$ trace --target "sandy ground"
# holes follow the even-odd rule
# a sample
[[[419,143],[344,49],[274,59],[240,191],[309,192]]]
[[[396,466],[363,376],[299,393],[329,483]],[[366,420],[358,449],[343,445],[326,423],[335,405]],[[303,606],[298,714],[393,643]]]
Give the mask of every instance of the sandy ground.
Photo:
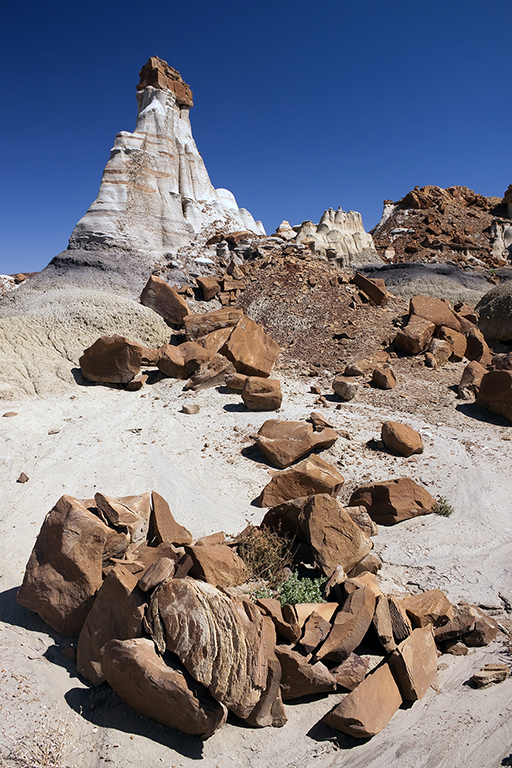
[[[282,729],[249,729],[231,716],[226,726],[204,743],[149,722],[127,709],[106,685],[94,690],[78,677],[73,664],[63,652],[71,642],[51,631],[37,616],[16,605],[15,594],[44,516],[63,493],[86,499],[98,490],[117,497],[155,489],[170,502],[174,516],[197,536],[219,530],[235,534],[249,522],[259,523],[265,511],[251,504],[269,478],[268,469],[248,438],[271,414],[246,412],[238,394],[216,389],[182,394],[182,382],[163,380],[136,393],[100,386],[76,386],[50,399],[34,397],[6,404],[0,412],[15,411],[18,416],[0,419],[0,453],[2,461],[0,509],[0,759],[2,765],[94,768],[110,763],[119,768],[155,766],[237,768],[362,766],[496,768],[512,754],[512,679],[483,691],[464,685],[472,673],[488,662],[511,661],[505,632],[489,647],[472,650],[466,658],[442,656],[436,681],[422,701],[398,711],[384,731],[369,742],[359,742],[338,735],[318,722],[342,697],[341,693],[286,707],[290,722]],[[431,515],[388,528],[380,527],[374,542],[383,559],[382,586],[394,593],[440,587],[452,601],[465,600],[489,608],[506,630],[512,603],[511,425],[499,419],[484,419],[478,406],[460,404],[451,391],[443,407],[400,412],[384,392],[363,391],[360,398],[337,409],[334,398],[322,413],[338,430],[350,433],[321,456],[339,467],[346,480],[339,499],[346,503],[352,489],[363,482],[407,475],[426,486],[433,495],[444,495],[456,510],[449,519]],[[382,420],[402,420],[423,433],[425,453],[405,460],[367,446],[367,441],[379,438]],[[319,408],[308,388],[317,380],[282,376],[284,399],[279,418],[301,419]],[[183,403],[199,403],[202,409],[195,416],[179,413]],[[22,471],[30,477],[26,484],[15,482]],[[9,748],[15,761],[6,761]]]

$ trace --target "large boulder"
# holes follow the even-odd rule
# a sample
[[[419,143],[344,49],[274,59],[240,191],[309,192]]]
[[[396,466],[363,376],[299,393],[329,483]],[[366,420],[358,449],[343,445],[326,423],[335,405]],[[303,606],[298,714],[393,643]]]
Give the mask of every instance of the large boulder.
[[[476,308],[479,313],[479,326],[487,339],[494,341],[498,341],[507,342],[512,340],[512,281],[509,280],[498,285],[493,288],[481,298]]]
[[[434,680],[437,670],[437,651],[431,627],[427,626],[414,630],[409,637],[404,640],[390,656],[390,665],[403,698],[407,701],[415,701],[422,698]]]
[[[264,378],[260,377],[246,376],[241,395],[242,399],[247,409],[254,411],[272,411],[280,408],[282,401],[282,394],[279,380]],[[236,374],[239,376],[244,374]]]
[[[386,448],[393,453],[399,454],[407,457],[414,454],[423,452],[423,443],[420,434],[410,427],[406,425],[392,421],[387,421],[383,423],[381,433],[382,440]]]
[[[461,328],[460,322],[451,308],[448,303],[434,297],[418,295],[411,298],[409,310],[411,316],[415,315],[435,324],[437,330],[444,326],[460,332]]]
[[[116,334],[112,336],[103,336],[96,340],[93,345],[85,350],[79,361],[83,376],[88,380],[93,382],[114,383],[126,384],[139,373],[142,361],[142,346],[124,337]]]
[[[281,351],[279,346],[263,329],[260,325],[250,318],[243,316],[239,321],[221,351],[233,364],[238,372],[249,376],[268,377]]]
[[[405,477],[361,486],[354,491],[349,502],[350,506],[365,506],[371,518],[379,524],[388,525],[394,524],[413,517],[431,513],[436,502],[426,489],[414,482],[411,478]]]
[[[268,662],[263,631],[262,617],[256,606],[242,599],[230,597],[215,587],[204,582],[185,579],[171,579],[159,587],[154,594],[165,633],[167,649],[176,655],[194,678],[205,686],[215,698],[242,719],[248,719],[259,702],[267,686]]]
[[[292,468],[274,474],[271,480],[262,491],[257,501],[258,506],[265,507],[272,507],[289,500],[318,493],[327,493],[333,497],[337,496],[344,481],[343,476],[332,466],[314,454],[300,462]]]
[[[316,431],[312,425],[305,422],[295,422],[273,419],[265,422],[253,438],[257,446],[268,460],[275,466],[282,469],[287,467],[316,449],[330,448],[339,437],[333,429],[327,427]]]
[[[155,311],[167,321],[175,325],[182,325],[184,319],[190,312],[187,302],[163,279],[154,275],[151,275],[142,292],[140,298],[141,303]]]
[[[104,552],[110,529],[78,500],[66,495],[61,497],[55,506],[46,516],[29,559],[22,584],[17,595],[17,601],[22,605],[39,614],[53,629],[66,636],[79,635],[103,579],[102,572]]]
[[[323,722],[335,729],[357,738],[367,738],[378,734],[386,725],[401,705],[403,700],[401,693],[388,663],[383,663],[374,670],[339,704],[323,718]]]
[[[478,402],[485,408],[493,413],[502,416],[512,423],[512,371],[508,370],[495,370],[487,373],[482,377],[478,394]]]
[[[201,684],[197,682],[168,654],[162,658],[156,651],[153,642],[146,638],[124,640],[112,640],[106,647],[104,657],[105,676],[108,682],[121,699],[132,709],[141,715],[152,719],[168,728],[173,728],[182,732],[206,738],[225,723],[227,716],[227,710],[222,704],[215,700]]]
[[[100,588],[80,634],[77,649],[77,669],[83,676],[95,685],[99,685],[106,680],[102,668],[102,660],[105,647],[109,641],[114,639],[125,640],[139,637],[143,634],[142,629],[145,601],[144,595],[137,585],[137,578],[128,571],[120,564],[116,564],[114,568],[109,572]]]
[[[375,609],[376,597],[371,588],[354,582],[355,589],[351,592],[334,618],[331,631],[325,641],[316,653],[316,659],[325,659],[339,663],[347,659],[362,641],[366,634],[372,621]]]

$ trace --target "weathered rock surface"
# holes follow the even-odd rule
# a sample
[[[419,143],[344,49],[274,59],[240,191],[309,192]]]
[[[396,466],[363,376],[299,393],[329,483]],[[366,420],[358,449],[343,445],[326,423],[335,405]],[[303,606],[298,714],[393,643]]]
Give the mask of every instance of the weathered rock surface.
[[[292,468],[274,474],[273,478],[262,491],[258,499],[258,505],[262,507],[272,507],[289,500],[317,493],[327,493],[332,496],[336,497],[344,481],[343,476],[332,466],[317,456],[313,455],[300,462]]]
[[[434,680],[437,670],[437,651],[431,627],[427,626],[420,628],[414,629],[410,636],[403,641],[392,654],[389,662],[403,698],[407,701],[415,701],[422,698]]]
[[[331,624],[327,621],[315,611],[312,612],[304,624],[303,633],[299,641],[306,654],[312,654],[319,645],[325,640],[331,629]]]
[[[493,288],[481,298],[476,308],[479,314],[479,319],[478,324],[485,337],[493,341],[498,341],[507,342],[512,340],[512,284],[509,280],[498,285]]]
[[[280,408],[282,401],[282,394],[279,380],[263,378],[259,377],[247,376],[245,380],[241,395],[243,401],[248,410],[261,411],[271,411]]]
[[[394,650],[396,647],[388,599],[385,595],[379,595],[376,600],[376,604],[373,619],[373,626],[378,638],[384,649],[388,653]]]
[[[401,705],[403,700],[388,663],[383,663],[370,673],[345,699],[323,718],[323,722],[335,729],[357,738],[367,738],[378,734],[386,725]]]
[[[453,354],[453,347],[451,343],[442,339],[435,338],[431,340],[429,347],[429,351],[435,360],[438,366],[444,365],[449,361]]]
[[[460,322],[453,311],[448,304],[441,300],[431,296],[419,296],[411,297],[410,302],[409,311],[411,316],[417,316],[426,320],[434,324],[437,330],[444,326],[460,332],[461,328]]]
[[[281,604],[279,600],[272,598],[258,598],[256,603],[265,615],[269,616],[273,622],[278,636],[293,644],[299,639],[301,630],[297,623],[290,623],[285,620],[282,613]]]
[[[311,546],[315,563],[326,576],[330,577],[339,563],[347,573],[368,554],[373,545],[371,539],[367,538],[363,532],[337,500],[326,494],[317,494],[309,497],[299,516],[298,522],[306,539]]]
[[[144,717],[150,718],[166,727],[206,738],[225,723],[227,716],[227,709],[212,697],[204,687],[198,683],[168,655],[163,658],[157,654],[153,642],[146,638],[124,640],[113,640],[107,645],[104,656],[104,665],[106,678],[113,689],[126,704]]]
[[[137,584],[137,578],[118,563],[108,574],[99,590],[80,634],[77,649],[77,668],[82,675],[95,685],[99,685],[105,681],[102,665],[104,650],[110,640],[126,640],[142,636],[142,623],[144,612],[145,599]]]
[[[316,449],[327,448],[332,446],[339,436],[331,427],[316,431],[312,425],[305,422],[293,422],[274,419],[265,422],[253,438],[256,444],[266,458],[275,466],[282,469],[289,466],[299,459]]]
[[[275,650],[282,669],[281,687],[283,699],[293,699],[313,695],[332,692],[336,690],[337,682],[326,666],[321,662],[310,664],[303,655],[287,646],[278,645]]]
[[[190,312],[188,305],[185,299],[181,296],[163,279],[155,275],[151,275],[142,292],[140,298],[141,303],[159,314],[167,321],[175,325],[181,325],[184,319]]]
[[[479,363],[474,360],[466,365],[462,374],[460,382],[458,386],[458,397],[465,400],[473,399],[477,396],[483,376],[487,373],[487,369]]]
[[[439,588],[414,595],[409,595],[403,598],[401,604],[405,609],[412,623],[416,627],[424,627],[430,625],[436,627],[446,624],[453,619],[454,614],[453,607],[444,593]]]
[[[151,527],[153,533],[158,543],[166,542],[170,544],[181,545],[190,544],[192,541],[192,535],[187,529],[176,522],[173,516],[167,501],[160,495],[153,491],[152,494],[152,504]]]
[[[167,648],[179,657],[181,661],[193,677],[207,687],[213,696],[242,719],[247,719],[258,703],[267,684],[268,662],[262,630],[262,618],[257,608],[246,601],[231,598],[213,586],[206,583],[185,579],[172,579],[159,587],[156,592],[161,619],[165,628]]]
[[[200,579],[215,586],[228,587],[241,584],[247,580],[249,575],[246,566],[240,557],[228,546],[221,544],[217,545],[188,546],[185,551],[192,556],[193,564],[189,572],[192,577]]]
[[[348,596],[340,611],[335,615],[330,634],[316,653],[316,659],[324,659],[340,663],[350,656],[363,639],[372,621],[375,609],[376,597],[370,588],[359,586]]]
[[[78,635],[92,606],[96,594],[102,583],[102,570],[104,550],[109,533],[108,527],[77,500],[69,496],[63,496],[45,518],[27,565],[22,585],[17,593],[17,602],[35,612],[55,630],[66,636]]]
[[[175,569],[175,560],[167,557],[160,557],[148,566],[139,580],[138,585],[141,590],[146,592],[151,590],[167,579],[173,576]]]
[[[478,362],[484,366],[488,366],[492,364],[492,353],[485,340],[483,333],[477,327],[471,327],[466,333],[466,341],[467,343],[465,356],[468,360]]]
[[[409,478],[405,477],[362,486],[355,490],[350,499],[350,506],[365,506],[372,519],[379,524],[390,525],[416,516],[431,513],[436,500],[422,487]]]
[[[188,315],[184,320],[184,328],[188,339],[193,340],[206,337],[213,332],[234,328],[243,316],[243,310],[225,307],[218,310],[206,313]]]
[[[483,376],[481,380],[478,395],[478,402],[488,410],[512,422],[512,371],[506,370],[498,370],[494,371],[490,371]]]
[[[102,336],[90,347],[85,350],[79,361],[83,376],[90,381],[98,382],[127,384],[140,370],[142,359],[142,351],[140,346],[126,338],[116,334],[110,337]]]
[[[438,338],[446,341],[450,343],[452,348],[451,358],[450,359],[456,362],[460,362],[465,356],[467,347],[467,340],[464,334],[450,328],[442,326],[437,333]]]
[[[364,291],[369,298],[378,306],[385,306],[388,301],[388,293],[385,287],[385,281],[377,278],[371,279],[357,272],[354,277],[354,282],[360,289]]]
[[[212,355],[207,361],[200,365],[184,387],[186,390],[190,389],[196,391],[217,386],[224,384],[226,377],[235,373],[235,369],[233,365],[227,358],[222,355],[217,353]]]
[[[307,246],[316,253],[338,261],[342,266],[360,265],[380,262],[371,236],[365,232],[360,214],[354,211],[344,212],[340,207],[335,211],[331,208],[324,212],[319,224],[315,225],[310,221],[303,222],[297,232],[295,242]]]
[[[248,317],[244,316],[238,322],[221,351],[234,365],[238,372],[249,376],[268,377],[281,351],[279,346],[263,329],[258,323]]]
[[[338,374],[333,381],[332,386],[333,390],[342,400],[349,401],[355,398],[359,389],[359,384],[339,375]]]
[[[423,452],[423,442],[420,434],[410,427],[400,423],[392,421],[385,421],[382,426],[381,435],[383,443],[388,450],[399,455],[408,456]]]
[[[431,340],[435,330],[435,324],[428,320],[413,314],[404,328],[399,330],[393,342],[394,347],[408,355],[416,355],[426,349]]]
[[[345,509],[356,524],[360,527],[367,537],[378,535],[378,528],[374,521],[372,520],[364,506],[344,506]]]
[[[506,664],[500,663],[493,663],[486,665],[476,673],[471,676],[470,680],[474,687],[481,688],[497,683],[502,682],[510,676],[510,669]]]
[[[368,661],[352,652],[349,657],[339,665],[331,670],[331,673],[336,679],[338,686],[353,691],[364,679],[368,669]]]

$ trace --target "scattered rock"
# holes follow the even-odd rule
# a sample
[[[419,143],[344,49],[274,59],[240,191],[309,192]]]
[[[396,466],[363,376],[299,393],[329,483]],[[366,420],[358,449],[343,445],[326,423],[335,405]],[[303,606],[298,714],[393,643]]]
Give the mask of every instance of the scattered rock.
[[[384,662],[374,670],[339,704],[323,718],[323,722],[333,728],[356,738],[367,738],[378,734],[386,725],[401,705],[403,700],[390,668],[388,664]]]
[[[239,321],[221,351],[234,365],[237,372],[250,376],[263,377],[268,377],[281,351],[279,345],[270,338],[256,322],[244,316]]]
[[[29,478],[27,474],[23,472],[21,472],[16,482],[19,483],[23,484],[29,481]]]
[[[181,411],[185,414],[191,415],[199,413],[201,407],[197,404],[191,404],[189,405],[183,405]]]
[[[217,278],[208,276],[204,276],[202,277],[197,277],[196,281],[198,285],[201,289],[203,293],[203,298],[206,302],[212,299],[220,292],[221,288],[219,280]]]
[[[403,424],[391,421],[387,421],[382,425],[381,436],[382,440],[388,451],[407,457],[414,454],[418,454],[423,452],[423,443],[420,434],[410,427]]]
[[[272,479],[262,491],[258,499],[258,506],[265,507],[273,507],[285,501],[317,493],[327,493],[332,496],[336,497],[344,481],[343,476],[332,466],[317,456],[312,455],[291,468],[275,474]]]
[[[354,277],[354,282],[360,289],[364,291],[371,300],[378,306],[385,306],[388,301],[388,293],[385,287],[385,280],[377,278],[370,279],[357,272]]]
[[[415,701],[422,698],[434,680],[437,670],[437,650],[430,625],[420,628],[414,629],[410,636],[403,641],[391,655],[389,662],[403,698],[407,701]]]
[[[163,726],[201,737],[206,738],[225,723],[227,715],[227,709],[212,697],[204,687],[198,683],[168,654],[163,658],[157,654],[153,642],[146,638],[127,640],[112,640],[106,647],[103,661],[106,679],[114,690],[127,705],[141,715],[154,720]]]
[[[316,648],[325,640],[331,629],[331,624],[327,621],[314,610],[308,617],[304,624],[303,633],[299,641],[306,654],[313,654]]]
[[[241,394],[244,403],[248,410],[257,411],[271,411],[280,408],[282,401],[282,394],[279,380],[251,376],[247,376]]]
[[[498,663],[488,664],[483,667],[470,678],[470,682],[477,688],[482,688],[497,683],[502,682],[508,678],[510,674],[510,669],[506,664]]]
[[[276,647],[276,654],[282,667],[282,677],[281,681],[282,695],[285,700],[332,692],[336,690],[337,683],[336,679],[324,664],[319,661],[311,665],[303,655],[287,646],[280,645]]]
[[[483,335],[478,328],[472,327],[466,334],[466,339],[467,343],[465,356],[468,360],[477,362],[486,367],[492,365],[492,352],[487,344]]]
[[[235,373],[226,376],[225,385],[231,389],[242,392],[247,381],[249,377],[243,374]]]
[[[163,279],[154,275],[151,275],[142,292],[140,298],[141,303],[159,314],[168,322],[175,325],[181,326],[185,317],[189,315],[190,311],[187,302]]]
[[[416,355],[425,350],[430,342],[435,330],[435,324],[426,319],[412,315],[407,324],[403,329],[399,330],[393,342],[394,347],[408,355]]]
[[[365,573],[369,573],[376,575],[382,567],[382,561],[378,555],[372,552],[371,552],[358,563],[354,567],[348,571],[348,577],[352,579]]]
[[[429,493],[410,478],[406,477],[365,485],[356,489],[350,499],[349,506],[365,506],[371,518],[379,524],[390,525],[418,516],[431,513],[436,501]]]
[[[397,383],[396,377],[393,370],[389,367],[381,367],[373,369],[372,380],[372,385],[377,388],[387,390],[394,388]]]
[[[312,425],[305,422],[295,422],[283,421],[274,419],[264,422],[257,434],[253,436],[254,441],[265,457],[275,466],[282,469],[289,466],[299,459],[315,450],[331,447],[338,438],[337,433],[332,429],[327,427],[316,431]]]
[[[158,357],[156,363],[160,372],[167,376],[174,378],[186,378],[187,376],[185,361],[183,354],[178,348],[169,344],[160,346]]]
[[[396,644],[388,599],[385,595],[379,595],[376,600],[375,610],[373,618],[373,626],[378,638],[384,649],[388,653],[392,652],[396,648]]]
[[[224,384],[226,377],[231,374],[235,373],[234,365],[221,354],[214,354],[209,358],[207,362],[203,363],[188,381],[184,388],[186,390],[198,391],[202,389],[215,387]]]
[[[460,333],[448,327],[442,326],[437,333],[439,339],[447,341],[451,346],[453,351],[450,359],[456,362],[461,362],[466,353],[467,345],[467,340],[463,333]]]
[[[19,414],[17,412],[9,411],[10,412],[5,412],[2,416],[8,418],[16,416]]]
[[[175,561],[167,557],[160,557],[148,566],[143,575],[139,580],[138,585],[141,590],[145,592],[152,590],[155,587],[172,577],[175,571]]]
[[[357,525],[360,527],[367,537],[378,535],[378,528],[367,512],[366,507],[362,506],[346,506],[345,509],[349,514]]]
[[[88,380],[94,382],[126,384],[139,373],[142,360],[142,351],[141,346],[122,336],[116,334],[110,337],[102,336],[90,347],[85,350],[79,361],[83,376]]]
[[[429,351],[435,359],[438,366],[444,365],[449,361],[453,354],[453,345],[448,341],[436,338],[431,340],[429,347]]]
[[[332,384],[333,391],[343,400],[349,401],[355,398],[359,389],[359,384],[356,382],[350,381],[341,376],[336,376]]]

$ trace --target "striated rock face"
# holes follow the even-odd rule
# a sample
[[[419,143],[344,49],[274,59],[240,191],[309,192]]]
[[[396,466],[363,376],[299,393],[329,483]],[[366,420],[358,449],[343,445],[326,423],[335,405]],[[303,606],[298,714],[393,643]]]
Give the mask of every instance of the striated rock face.
[[[192,135],[188,111],[193,106],[191,90],[184,82],[178,72],[157,57],[152,57],[141,71],[137,94],[138,111],[136,127],[133,133],[122,131],[116,137],[110,158],[105,168],[97,198],[73,229],[68,249],[53,261],[61,265],[94,265],[94,256],[86,257],[83,251],[116,249],[117,255],[109,253],[122,272],[129,255],[136,255],[141,265],[154,266],[160,259],[169,260],[181,246],[190,244],[199,232],[210,225],[230,231],[246,230],[258,234],[265,234],[261,222],[256,222],[247,210],[239,208],[231,192],[213,187]]]

